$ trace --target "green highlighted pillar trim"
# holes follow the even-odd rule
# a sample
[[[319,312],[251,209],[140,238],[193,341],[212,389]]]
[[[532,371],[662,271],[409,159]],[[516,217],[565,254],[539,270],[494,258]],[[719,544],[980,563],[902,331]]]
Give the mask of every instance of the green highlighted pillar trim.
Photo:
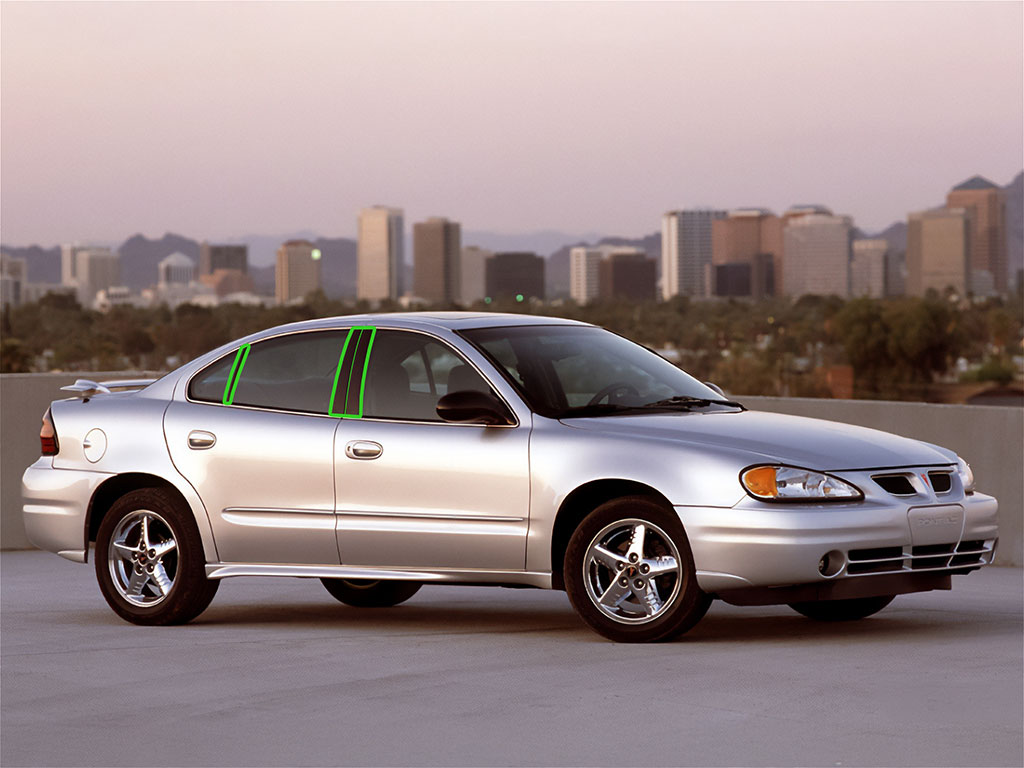
[[[251,347],[251,344],[243,344],[237,351],[226,385],[222,401],[224,405],[230,405],[233,403],[236,387]]]
[[[358,326],[350,329],[343,345],[335,375],[328,412],[330,416],[338,418],[362,418],[366,380],[370,355],[377,328],[370,326]],[[348,374],[345,378],[343,395],[339,397],[338,388],[343,375],[350,345],[353,351],[348,367]],[[358,395],[357,398],[352,391],[353,379],[361,362]],[[359,352],[365,339],[365,352]],[[336,404],[340,407],[336,411]]]

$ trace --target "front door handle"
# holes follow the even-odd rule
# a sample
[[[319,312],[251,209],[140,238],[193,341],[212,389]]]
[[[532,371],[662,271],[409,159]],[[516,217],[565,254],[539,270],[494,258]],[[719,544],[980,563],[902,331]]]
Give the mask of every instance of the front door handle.
[[[370,460],[378,458],[382,455],[383,449],[380,444],[372,441],[363,441],[362,440],[348,442],[344,451],[349,458],[361,460]]]
[[[214,434],[210,432],[201,430],[192,430],[188,436],[188,444],[191,449],[200,450],[211,448],[216,443],[216,438]]]

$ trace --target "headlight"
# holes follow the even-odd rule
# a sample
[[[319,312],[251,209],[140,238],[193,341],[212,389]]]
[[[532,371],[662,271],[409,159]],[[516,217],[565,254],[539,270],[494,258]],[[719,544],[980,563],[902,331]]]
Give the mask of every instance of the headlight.
[[[861,500],[864,494],[856,487],[834,476],[809,470],[777,465],[751,467],[743,471],[740,476],[741,482],[748,493],[759,500],[770,501],[828,501]]]
[[[957,472],[965,492],[968,494],[975,492],[975,479],[970,466],[963,458],[957,457]]]

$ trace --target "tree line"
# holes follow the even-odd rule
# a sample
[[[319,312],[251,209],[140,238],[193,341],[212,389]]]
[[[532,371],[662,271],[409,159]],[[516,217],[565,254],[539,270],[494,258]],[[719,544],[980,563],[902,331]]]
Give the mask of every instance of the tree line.
[[[571,302],[536,304],[499,301],[470,309],[552,315],[595,323],[667,354],[698,379],[713,381],[735,395],[829,396],[827,372],[837,366],[852,366],[856,397],[912,400],[929,399],[929,390],[937,380],[972,377],[1006,384],[1018,377],[1012,358],[1021,354],[1024,311],[1020,297],[959,305],[935,295],[924,298],[868,299],[805,296],[797,300],[778,298],[760,302],[732,301],[605,302],[579,306]],[[116,307],[105,313],[82,308],[72,296],[51,294],[34,303],[4,309],[0,331],[0,371],[9,372],[52,370],[168,370],[233,339],[271,326],[319,317],[369,312],[366,302],[338,301],[314,293],[301,305],[274,307],[227,304],[212,308],[184,304],[174,308]],[[386,304],[377,311],[400,311],[398,304]],[[432,309],[466,309],[450,305]]]

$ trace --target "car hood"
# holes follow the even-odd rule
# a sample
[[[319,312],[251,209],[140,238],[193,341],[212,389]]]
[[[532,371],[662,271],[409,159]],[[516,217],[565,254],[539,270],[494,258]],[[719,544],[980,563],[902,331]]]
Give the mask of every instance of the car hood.
[[[587,418],[567,419],[562,422],[571,427],[616,436],[663,440],[704,448],[719,448],[732,452],[741,451],[752,454],[751,463],[763,460],[828,471],[948,464],[955,460],[955,454],[937,446],[877,430],[817,419],[755,411],[733,412],[680,412]]]

